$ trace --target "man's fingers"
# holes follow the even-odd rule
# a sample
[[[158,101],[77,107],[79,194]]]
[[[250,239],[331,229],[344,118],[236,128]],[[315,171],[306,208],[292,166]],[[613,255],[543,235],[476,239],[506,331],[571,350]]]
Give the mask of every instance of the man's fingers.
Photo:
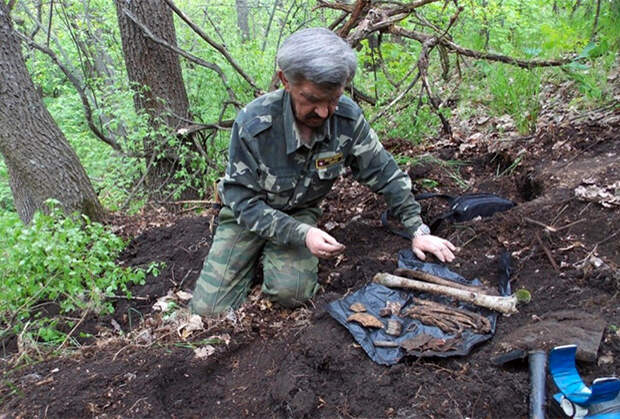
[[[445,248],[441,250],[443,251],[442,252],[445,257],[446,261],[450,262],[454,260],[455,256],[454,255],[449,249]]]
[[[432,252],[441,262],[445,262],[445,258],[441,251],[439,250],[437,250]]]
[[[447,240],[433,235],[427,235],[414,238],[412,243],[413,251],[419,259],[424,260],[424,252],[432,253],[440,262],[452,262],[455,258],[453,251],[457,251],[457,247]]]
[[[434,247],[431,251],[441,262],[446,262],[446,261],[450,262],[454,259],[454,255],[453,254],[447,246],[436,246],[438,247]]]
[[[343,247],[343,245],[338,242],[335,238],[330,235],[326,233],[323,236],[323,240],[324,240],[326,244],[336,247]]]
[[[446,245],[448,249],[452,251],[456,251],[457,248],[451,242],[447,240],[444,240],[444,244]]]
[[[423,251],[422,251],[417,248],[413,248],[413,250],[417,257],[421,260],[425,260],[426,258],[426,257]]]

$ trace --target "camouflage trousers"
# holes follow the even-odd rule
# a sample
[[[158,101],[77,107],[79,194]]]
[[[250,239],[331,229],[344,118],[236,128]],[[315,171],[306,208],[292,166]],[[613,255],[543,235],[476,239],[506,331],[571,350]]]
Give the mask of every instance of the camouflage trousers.
[[[209,315],[219,313],[229,308],[236,308],[247,298],[259,262],[262,258],[263,270],[262,292],[272,300],[286,307],[296,307],[314,296],[318,288],[317,277],[318,259],[310,253],[305,246],[297,246],[285,247],[277,245],[251,232],[238,224],[229,208],[223,207],[219,215],[219,223],[211,247],[196,285],[191,303],[192,312],[202,315]],[[318,207],[299,210],[291,215],[300,222],[315,226],[321,211]]]

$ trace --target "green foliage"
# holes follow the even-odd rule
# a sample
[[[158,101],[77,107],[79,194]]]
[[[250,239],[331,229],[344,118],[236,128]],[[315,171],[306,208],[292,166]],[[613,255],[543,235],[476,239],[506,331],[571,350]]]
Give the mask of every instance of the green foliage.
[[[591,42],[580,53],[577,58],[579,59],[562,68],[564,75],[575,82],[579,90],[583,95],[581,101],[587,103],[589,102],[594,104],[604,102],[610,99],[609,94],[612,90],[608,88],[607,73],[614,66],[616,58],[608,42],[603,38],[599,43]]]
[[[146,115],[137,114],[133,108],[133,91],[127,81],[114,3],[103,0],[62,3],[55,10],[49,47],[83,80],[94,107],[96,121],[108,136],[113,136],[121,144],[124,153],[114,152],[91,134],[85,122],[79,98],[60,70],[42,53],[24,48],[27,64],[36,86],[40,88],[48,108],[77,152],[105,207],[115,210],[124,208],[137,209],[145,202],[144,182],[136,187],[147,169],[148,160],[143,159],[145,139],[161,138],[160,148],[178,156],[181,170],[174,174],[175,185],[166,192],[173,199],[188,189],[198,191],[201,196],[211,190],[213,181],[223,174],[229,133],[222,131],[203,142],[204,154],[183,143],[169,133],[153,128]],[[550,81],[566,79],[574,81],[582,94],[577,104],[587,106],[607,100],[607,74],[614,64],[620,31],[617,21],[620,7],[618,2],[603,2],[596,36],[591,40],[594,6],[586,1],[573,12],[574,1],[516,0],[475,0],[461,4],[464,8],[450,33],[456,43],[465,47],[523,58],[551,58],[580,52],[585,59],[564,68],[524,70],[512,66],[471,60],[460,68],[464,83],[459,92],[463,106],[457,111],[462,118],[473,112],[471,102],[483,103],[495,115],[510,114],[524,134],[533,128],[540,110],[539,95],[541,86]],[[326,9],[313,10],[315,1],[280,1],[276,8],[250,5],[250,39],[243,42],[237,29],[236,1],[201,2],[180,0],[175,4],[213,39],[224,46],[244,70],[265,90],[269,84],[275,68],[275,53],[284,38],[301,27],[328,25],[339,15],[338,11]],[[420,49],[419,43],[395,38],[383,34],[381,56],[364,41],[358,51],[359,69],[354,82],[356,87],[377,98],[377,106],[365,108],[369,117],[387,104],[412,80]],[[229,96],[216,72],[180,58],[193,120],[206,123],[234,118],[239,108],[227,103]],[[442,124],[426,99],[419,101],[419,83],[373,127],[382,137],[398,137],[417,142],[436,135]],[[195,34],[191,28],[175,16],[177,41],[179,47],[220,66],[241,105],[253,99],[253,92],[222,55]],[[430,56],[429,79],[438,97],[443,99],[457,81],[455,55],[450,55],[450,80],[442,81],[437,49]],[[430,24],[444,28],[456,11],[454,4],[438,2],[426,5],[417,11]],[[14,12],[18,29],[25,33],[33,33],[36,4],[28,0],[19,0]],[[6,183],[6,171],[0,164],[0,208],[14,210]],[[432,29],[411,17],[400,23],[407,29],[431,33]],[[106,64],[111,75],[95,71],[93,64],[97,60]],[[47,35],[42,27],[35,37],[40,44],[48,44]],[[272,23],[268,24],[273,9],[275,13]],[[378,64],[381,57],[384,63],[384,70]],[[444,106],[447,117],[452,111]]]
[[[528,133],[534,129],[540,109],[539,95],[541,87],[541,79],[540,70],[535,69],[528,71],[507,66],[500,64],[496,64],[493,71],[487,71],[487,79],[489,88],[493,98],[488,106],[498,115],[507,114],[511,115],[515,122],[518,129],[521,133]]]
[[[3,238],[0,261],[0,287],[2,294],[0,301],[0,334],[17,333],[27,333],[34,341],[55,342],[65,337],[58,329],[58,319],[47,318],[44,314],[49,307],[57,307],[61,314],[88,311],[94,313],[113,313],[113,305],[107,298],[121,293],[130,297],[129,284],[143,283],[147,270],[122,268],[116,262],[116,258],[125,245],[124,241],[105,229],[103,225],[92,222],[85,216],[64,216],[55,201],[49,201],[49,215],[38,211],[29,225],[24,226],[15,214],[5,214],[0,220],[0,234]],[[149,270],[157,269],[154,264]]]
[[[5,165],[3,160],[0,160],[0,214],[5,211],[11,212],[15,211],[12,195],[9,185],[9,177],[7,168]]]

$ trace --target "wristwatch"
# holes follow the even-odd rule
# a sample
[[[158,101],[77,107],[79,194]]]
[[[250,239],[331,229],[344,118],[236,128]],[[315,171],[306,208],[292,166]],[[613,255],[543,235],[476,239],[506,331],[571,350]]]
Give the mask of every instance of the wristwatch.
[[[430,227],[423,223],[417,228],[413,235],[414,238],[426,235],[430,235],[431,233]]]

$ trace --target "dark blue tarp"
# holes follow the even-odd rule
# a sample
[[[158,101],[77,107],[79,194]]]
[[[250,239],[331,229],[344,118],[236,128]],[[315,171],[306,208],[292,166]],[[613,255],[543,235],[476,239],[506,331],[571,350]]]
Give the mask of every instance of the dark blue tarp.
[[[363,303],[368,313],[379,319],[385,324],[388,319],[380,316],[379,311],[386,306],[386,302],[391,301],[400,303],[404,309],[413,303],[411,297],[431,300],[446,304],[453,301],[447,297],[438,296],[407,290],[391,289],[379,284],[371,283],[354,293],[342,299],[331,302],[326,310],[341,324],[350,331],[354,338],[362,347],[371,359],[381,365],[392,365],[398,363],[403,356],[408,355],[423,357],[435,356],[439,357],[462,356],[468,354],[474,345],[490,339],[495,333],[497,314],[489,310],[460,302],[457,306],[480,314],[489,319],[491,326],[491,332],[484,334],[476,333],[471,329],[465,329],[458,338],[458,343],[455,348],[444,352],[440,352],[427,350],[423,352],[413,351],[408,353],[401,347],[376,347],[372,341],[386,341],[399,343],[417,336],[423,333],[437,338],[446,339],[456,338],[451,334],[447,334],[437,327],[424,325],[418,320],[407,317],[391,316],[402,323],[402,334],[397,337],[389,335],[382,329],[366,328],[356,322],[348,322],[347,318],[353,313],[349,307],[355,303]],[[426,272],[453,281],[468,285],[482,285],[477,280],[469,281],[442,265],[422,262],[414,256],[413,252],[409,250],[400,250],[398,267]]]

